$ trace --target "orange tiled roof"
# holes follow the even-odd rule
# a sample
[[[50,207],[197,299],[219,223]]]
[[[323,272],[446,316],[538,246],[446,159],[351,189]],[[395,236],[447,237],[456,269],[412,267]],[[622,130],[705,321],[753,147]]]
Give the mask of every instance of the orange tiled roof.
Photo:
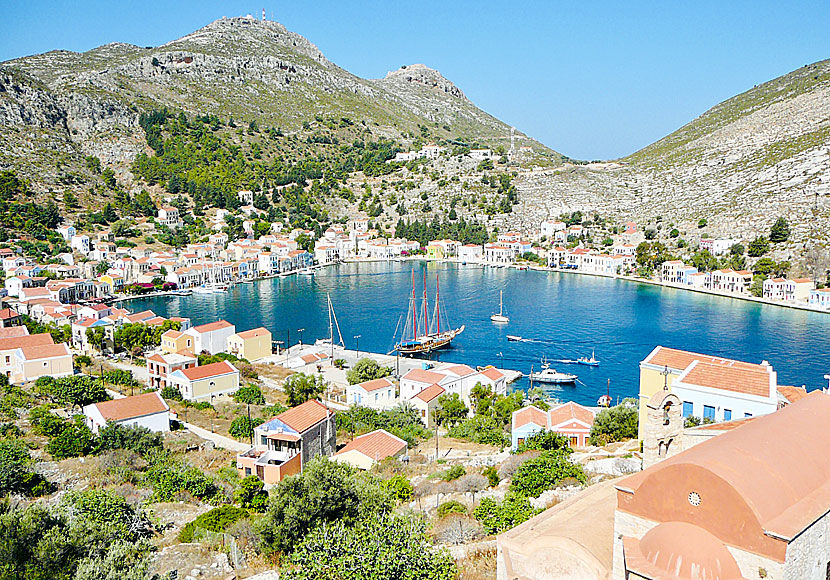
[[[494,381],[497,381],[504,378],[504,374],[494,368],[489,368],[481,372],[481,374]]]
[[[434,384],[429,387],[421,391],[413,397],[428,403],[445,393],[446,391],[444,388],[437,384]]]
[[[312,399],[305,402],[280,414],[275,417],[299,433],[303,432],[330,416],[334,413],[317,400]]]
[[[548,425],[546,413],[534,406],[528,406],[514,412],[513,417],[513,429],[518,428],[531,423],[544,427]]]
[[[412,369],[405,374],[402,379],[410,380],[416,382],[428,384],[433,385],[431,384],[439,383],[446,378],[445,375],[436,372],[420,369]]]
[[[35,346],[22,347],[21,349],[24,359],[28,361],[49,358],[54,358],[62,356],[72,356],[65,342],[59,344],[50,344]]]
[[[395,384],[387,378],[380,378],[364,382],[354,385],[361,387],[364,391],[369,392],[380,389],[389,387]]]
[[[17,337],[28,336],[28,330],[25,326],[17,326],[2,328],[0,328],[0,339],[13,338]]]
[[[549,410],[551,425],[557,425],[570,420],[577,419],[592,426],[594,419],[594,414],[588,409],[580,405],[573,402],[569,402]]]
[[[189,380],[197,380],[230,373],[239,372],[227,360],[187,369],[182,369],[181,371]]]
[[[770,375],[766,368],[759,365],[753,365],[757,368],[749,368],[743,365],[732,365],[733,361],[717,361],[713,362],[701,361],[696,361],[692,367],[681,377],[683,383],[765,397],[770,396]]]
[[[388,457],[394,456],[407,449],[407,443],[401,439],[381,429],[357,437],[334,455],[340,455],[350,451],[355,451],[376,461],[382,460]]]
[[[55,343],[50,333],[42,333],[41,334],[16,336],[7,338],[0,338],[0,351],[9,350],[13,350],[19,348],[38,346],[51,345]]]
[[[193,327],[193,330],[202,333],[210,332],[234,326],[228,322],[224,320],[220,320],[215,322],[205,324]]]
[[[731,363],[736,366],[753,367],[760,367],[761,365],[708,355],[659,346],[642,362],[662,367],[665,366],[676,371],[681,371],[687,368],[690,364],[696,360],[711,362],[724,362]]]
[[[270,335],[270,331],[263,327],[253,329],[237,333],[240,338],[246,339],[253,338],[261,336]]]
[[[119,421],[148,415],[168,411],[169,407],[157,392],[153,392],[140,395],[129,397],[93,404],[107,421]]]

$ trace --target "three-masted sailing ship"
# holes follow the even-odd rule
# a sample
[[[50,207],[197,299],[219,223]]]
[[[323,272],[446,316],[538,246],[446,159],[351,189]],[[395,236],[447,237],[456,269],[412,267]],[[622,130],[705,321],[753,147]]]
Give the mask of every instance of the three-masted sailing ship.
[[[416,294],[414,269],[412,275],[412,293],[409,299],[409,307],[400,342],[395,344],[394,350],[403,355],[411,355],[428,354],[436,350],[450,346],[452,341],[465,330],[464,324],[458,328],[451,328],[447,323],[446,315],[444,317],[445,326],[442,330],[442,307],[440,299],[440,288],[438,278],[436,274],[436,296],[434,312],[431,317],[427,293],[426,272],[424,278],[423,296],[419,305]]]

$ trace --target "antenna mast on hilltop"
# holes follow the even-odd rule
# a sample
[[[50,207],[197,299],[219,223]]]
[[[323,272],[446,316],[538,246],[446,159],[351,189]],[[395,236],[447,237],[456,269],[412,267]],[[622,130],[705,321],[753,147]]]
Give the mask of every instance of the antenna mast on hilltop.
[[[263,22],[266,21],[266,12],[264,6],[262,9],[262,20]]]

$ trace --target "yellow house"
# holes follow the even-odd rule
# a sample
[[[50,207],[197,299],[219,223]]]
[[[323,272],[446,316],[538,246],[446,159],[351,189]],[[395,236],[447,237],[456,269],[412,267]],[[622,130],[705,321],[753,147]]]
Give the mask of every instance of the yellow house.
[[[18,348],[15,354],[13,377],[13,382],[22,383],[33,381],[42,376],[51,376],[55,378],[71,376],[74,372],[71,352],[65,343],[36,346],[30,346]]]
[[[194,352],[194,338],[191,336],[175,330],[171,329],[162,334],[161,339],[161,350],[167,354],[173,354],[185,350],[190,352]]]
[[[428,259],[436,259],[434,260],[443,259],[445,256],[444,248],[441,245],[435,244],[431,242],[427,245],[426,250]]]
[[[227,351],[231,354],[249,361],[255,361],[271,355],[272,335],[266,328],[261,327],[254,329],[237,333],[230,336],[227,340]]]
[[[123,290],[125,283],[124,278],[121,276],[113,274],[105,274],[100,276],[99,280],[104,283],[109,284],[111,291],[117,292],[121,292]]]
[[[638,428],[638,437],[641,441],[644,436],[644,429],[647,423],[648,402],[656,394],[666,387],[670,390],[674,379],[681,375],[686,368],[693,362],[701,358],[711,358],[704,355],[658,346],[640,363],[639,415]]]
[[[207,365],[177,370],[168,375],[168,383],[172,386],[178,388],[185,400],[198,400],[211,399],[216,396],[234,393],[239,387],[239,371],[227,360]]]

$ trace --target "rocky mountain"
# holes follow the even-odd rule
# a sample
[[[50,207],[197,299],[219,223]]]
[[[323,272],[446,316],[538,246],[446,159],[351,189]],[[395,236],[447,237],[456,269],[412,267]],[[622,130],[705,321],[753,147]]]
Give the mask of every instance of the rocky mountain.
[[[830,59],[798,69],[719,104],[675,132],[628,157],[615,162],[583,165],[567,164],[559,168],[521,174],[516,183],[526,211],[507,220],[533,222],[568,211],[595,211],[654,225],[674,223],[689,240],[704,233],[750,238],[766,231],[778,216],[786,216],[794,225],[793,239],[827,239],[830,222]],[[704,229],[697,226],[700,219],[708,220]]]
[[[293,131],[318,115],[366,123],[373,135],[394,138],[422,135],[429,139],[457,139],[485,144],[507,143],[511,129],[506,124],[477,108],[452,82],[422,64],[404,67],[376,80],[359,78],[329,61],[315,45],[278,23],[242,17],[220,19],[193,33],[159,47],[139,47],[117,42],[82,53],[55,51],[1,63],[0,76],[0,167],[12,167],[31,181],[53,187],[83,179],[83,156],[94,155],[106,164],[120,165],[124,169],[147,146],[138,123],[140,112],[163,107],[192,114],[211,114]],[[538,151],[552,152],[534,142]]]

